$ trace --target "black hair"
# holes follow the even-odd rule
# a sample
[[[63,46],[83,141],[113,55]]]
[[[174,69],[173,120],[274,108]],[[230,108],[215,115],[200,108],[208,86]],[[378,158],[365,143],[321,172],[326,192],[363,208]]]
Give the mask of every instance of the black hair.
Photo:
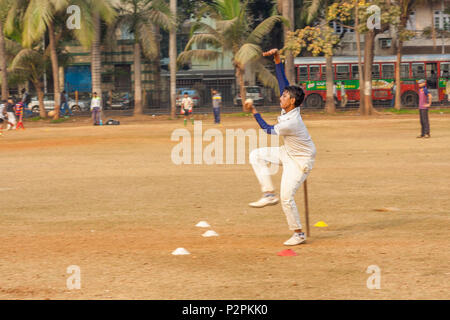
[[[188,95],[188,92],[184,92],[184,95]]]
[[[287,91],[290,95],[290,97],[295,99],[295,104],[294,102],[295,107],[298,107],[303,103],[305,95],[304,91],[301,87],[297,86],[288,86],[284,88],[284,91]]]

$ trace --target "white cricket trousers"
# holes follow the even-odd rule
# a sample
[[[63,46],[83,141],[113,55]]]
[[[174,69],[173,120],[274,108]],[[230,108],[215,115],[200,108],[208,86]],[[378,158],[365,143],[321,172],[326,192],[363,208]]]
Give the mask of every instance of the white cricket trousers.
[[[7,112],[8,120],[8,122],[12,124],[13,126],[14,127],[15,127],[17,123],[15,115],[13,112]],[[8,123],[8,127],[10,126]]]
[[[252,150],[249,159],[260,185],[263,193],[271,191],[275,191],[272,181],[271,176],[276,173],[279,166],[283,167],[280,192],[280,199],[283,211],[286,216],[288,225],[290,230],[302,229],[299,213],[294,198],[297,191],[309,175],[314,163],[314,159],[310,158],[304,158],[304,161],[299,160],[295,160],[288,154],[283,146],[279,147],[269,147]]]

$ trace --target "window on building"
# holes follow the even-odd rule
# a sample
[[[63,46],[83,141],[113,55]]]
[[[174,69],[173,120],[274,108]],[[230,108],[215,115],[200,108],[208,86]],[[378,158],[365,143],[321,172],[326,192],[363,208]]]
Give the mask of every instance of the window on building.
[[[308,80],[308,71],[307,66],[300,66],[299,69],[299,80],[302,81]]]
[[[381,38],[383,39],[379,39],[380,45],[380,47],[384,49],[391,48],[391,44],[392,40],[391,38]]]
[[[410,77],[410,67],[409,63],[404,63],[406,64],[401,64],[400,72],[401,74],[401,78],[404,79],[409,79]]]
[[[320,70],[319,66],[310,66],[309,68],[310,74],[310,78],[308,79],[312,81],[319,80],[320,80]]]
[[[383,64],[382,67],[382,78],[385,79],[394,79],[395,77],[395,68],[394,64]]]
[[[131,32],[129,27],[125,25],[123,25],[120,29],[120,40],[133,40],[134,38],[134,34]]]
[[[349,79],[350,75],[350,69],[349,65],[337,65],[336,79],[342,80],[347,79]]]
[[[413,63],[412,66],[412,74],[413,78],[418,79],[423,78],[425,77],[425,73],[424,64],[422,63]]]
[[[450,31],[450,15],[438,10],[436,11],[434,11],[434,18],[435,28],[439,29],[444,30]]]
[[[375,79],[380,79],[380,69],[378,64],[374,64],[372,67],[372,78]]]
[[[346,31],[347,28],[343,27],[342,26],[340,22],[336,21],[331,21],[330,23],[329,21],[329,25],[334,31],[334,33],[341,34],[345,31]]]

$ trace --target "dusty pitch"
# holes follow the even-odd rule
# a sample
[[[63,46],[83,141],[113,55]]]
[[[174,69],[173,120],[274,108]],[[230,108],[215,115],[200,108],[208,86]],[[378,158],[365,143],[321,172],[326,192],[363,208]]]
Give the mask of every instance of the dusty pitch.
[[[246,205],[260,196],[257,182],[250,165],[173,165],[170,152],[176,143],[169,140],[173,130],[184,127],[182,122],[146,117],[137,120],[122,118],[122,126],[93,127],[84,119],[56,125],[25,123],[27,130],[20,132],[7,132],[0,139],[0,166],[2,174],[0,216],[0,298],[5,299],[427,299],[449,299],[449,284],[450,166],[450,117],[446,115],[431,115],[431,139],[416,139],[420,126],[418,116],[380,116],[370,119],[348,116],[305,115],[305,121],[318,150],[315,166],[308,180],[309,206],[312,236],[306,244],[291,248],[298,256],[279,257],[276,253],[287,248],[281,244],[290,236],[280,205],[254,210]],[[253,118],[224,116],[223,126],[213,126],[213,118],[203,118],[203,129],[257,128]],[[81,271],[81,290],[69,290],[66,285],[67,266],[78,265]],[[377,265],[381,271],[381,290],[369,290],[366,285],[369,265]],[[207,221],[220,236],[201,237],[206,230],[194,225],[203,220]],[[180,247],[186,248],[191,255],[174,256],[170,253]],[[303,221],[303,193],[300,189],[296,197]],[[317,221],[326,221],[328,228],[312,227]],[[271,114],[266,120],[273,122],[277,116]],[[274,180],[279,185],[279,173]]]

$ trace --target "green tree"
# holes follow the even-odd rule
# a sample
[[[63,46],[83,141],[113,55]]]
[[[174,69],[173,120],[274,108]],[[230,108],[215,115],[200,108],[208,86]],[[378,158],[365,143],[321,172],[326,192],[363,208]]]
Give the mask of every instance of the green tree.
[[[44,97],[42,76],[48,64],[48,57],[44,55],[38,46],[34,48],[23,48],[18,44],[16,42],[14,50],[17,51],[9,69],[12,75],[21,80],[21,82],[30,81],[35,88],[37,93],[39,104],[40,117],[45,118],[47,115],[44,104]]]
[[[285,46],[282,51],[288,51],[292,52],[294,56],[297,56],[305,49],[309,51],[316,56],[320,54],[324,55],[326,59],[326,84],[327,90],[325,108],[328,113],[335,113],[335,106],[333,94],[334,80],[332,65],[332,60],[334,48],[338,44],[340,40],[338,35],[334,34],[333,29],[329,27],[327,21],[322,24],[314,27],[308,26],[302,29],[298,29],[295,31],[288,34],[288,38]]]
[[[57,49],[58,51],[58,40],[56,26],[55,24],[56,16],[63,14],[69,3],[69,0],[30,0],[28,1],[17,1],[16,5],[19,12],[21,6],[26,6],[25,12],[21,21],[23,25],[22,34],[22,45],[26,48],[31,48],[36,41],[40,41],[47,31],[48,35],[49,47],[52,69],[54,91],[55,111],[54,119],[58,119],[60,106],[60,86],[59,67]]]
[[[102,95],[101,76],[102,67],[101,66],[101,47],[102,43],[101,34],[101,20],[111,26],[116,18],[117,13],[113,6],[114,0],[71,0],[68,4],[79,6],[81,13],[81,28],[73,30],[75,38],[86,48],[91,49],[91,64],[92,86],[92,92],[97,92],[101,98]]]
[[[48,34],[49,45],[47,49],[50,53],[53,80],[55,109],[55,119],[59,118],[61,84],[59,74],[59,64],[58,59],[59,41],[64,33],[67,29],[65,17],[68,6],[75,5],[81,9],[81,20],[80,29],[73,29],[74,36],[84,47],[92,47],[93,52],[92,57],[92,69],[93,87],[100,87],[100,46],[98,42],[99,32],[99,22],[100,16],[110,23],[114,16],[114,12],[111,6],[111,0],[17,0],[14,5],[14,10],[19,13],[22,33],[22,43],[25,48],[31,48],[36,41],[40,41],[45,34]],[[14,32],[15,23],[12,19],[9,24],[9,32]]]
[[[360,81],[360,113],[363,115],[370,115],[376,113],[373,107],[372,92],[372,67],[374,56],[374,40],[376,35],[384,32],[391,26],[397,26],[399,22],[400,10],[397,6],[391,5],[390,0],[375,0],[370,2],[353,0],[335,2],[329,9],[327,16],[329,21],[334,20],[349,28],[354,28],[357,32],[357,38],[360,34],[364,34],[364,69],[362,69],[361,58],[359,55]],[[380,28],[369,28],[367,22],[373,18],[374,13],[367,9],[373,5],[377,5],[380,10]],[[358,53],[360,56],[360,44],[358,38],[357,42],[358,48]],[[353,26],[347,24],[353,22]]]
[[[266,86],[273,88],[278,92],[278,88],[276,79],[265,66],[265,61],[262,57],[262,53],[261,44],[264,37],[269,34],[275,24],[282,22],[288,24],[287,20],[278,15],[273,15],[261,22],[252,30],[249,25],[250,18],[247,9],[247,3],[243,3],[238,0],[216,0],[211,4],[206,6],[203,12],[208,14],[214,21],[212,25],[200,20],[196,21],[192,26],[190,39],[186,46],[185,50],[178,56],[178,63],[184,64],[194,59],[210,61],[214,61],[220,57],[226,52],[231,52],[233,65],[235,69],[236,76],[242,99],[242,106],[244,111],[244,105],[246,94],[244,79],[244,71],[246,66],[252,64],[259,80]],[[197,49],[203,45],[209,45],[208,49]]]
[[[4,28],[8,15],[12,15],[15,13],[10,10],[13,4],[13,0],[0,0],[0,70],[1,74],[0,76],[1,84],[2,88],[1,95],[2,100],[6,100],[9,97],[8,80],[7,63],[5,41]]]
[[[110,29],[110,33],[116,29],[127,30],[134,35],[134,96],[135,104],[134,115],[143,114],[142,87],[142,74],[141,67],[142,63],[141,58],[143,53],[148,59],[152,60],[159,55],[155,27],[157,25],[164,29],[168,30],[175,24],[175,20],[171,13],[169,8],[165,2],[161,0],[121,0],[117,7],[118,11],[118,15],[116,20],[112,25]]]

